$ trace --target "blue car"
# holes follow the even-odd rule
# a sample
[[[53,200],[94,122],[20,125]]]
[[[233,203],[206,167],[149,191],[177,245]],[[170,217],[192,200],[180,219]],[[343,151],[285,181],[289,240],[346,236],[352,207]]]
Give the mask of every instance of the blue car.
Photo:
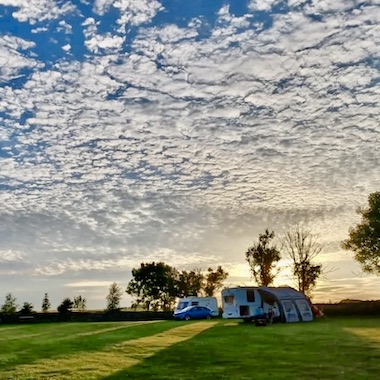
[[[180,320],[202,319],[211,319],[212,315],[212,310],[206,307],[202,306],[190,306],[175,312],[174,314],[174,318]]]

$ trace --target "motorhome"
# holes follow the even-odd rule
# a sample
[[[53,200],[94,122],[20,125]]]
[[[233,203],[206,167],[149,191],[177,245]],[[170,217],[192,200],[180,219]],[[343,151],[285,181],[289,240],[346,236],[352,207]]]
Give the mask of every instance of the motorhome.
[[[246,321],[259,320],[263,319],[272,314],[274,321],[290,322],[309,321],[313,321],[313,316],[310,304],[303,294],[290,287],[280,287],[276,288],[268,287],[238,287],[234,288],[227,288],[222,291],[223,317],[228,319],[235,318],[241,318]]]
[[[185,308],[189,306],[204,306],[209,308],[212,312],[212,316],[219,316],[219,312],[218,305],[216,297],[210,297],[212,296],[204,297],[193,296],[189,296],[187,297],[181,298],[178,303],[175,311],[176,313]]]

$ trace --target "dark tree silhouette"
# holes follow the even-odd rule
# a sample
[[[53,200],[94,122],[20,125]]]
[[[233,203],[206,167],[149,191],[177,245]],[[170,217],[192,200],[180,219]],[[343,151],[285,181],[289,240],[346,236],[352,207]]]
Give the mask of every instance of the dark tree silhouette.
[[[218,290],[223,286],[223,282],[225,281],[228,276],[228,272],[227,272],[220,266],[219,265],[215,271],[210,267],[207,271],[205,278],[204,293],[205,291],[206,296],[213,296],[217,290]]]
[[[276,269],[276,265],[281,258],[280,252],[275,245],[270,245],[275,236],[274,231],[270,232],[267,228],[264,234],[260,234],[259,237],[258,242],[251,247],[246,252],[246,259],[250,266],[252,276],[258,285],[259,286],[269,286],[273,281],[277,273],[272,273]]]
[[[342,248],[353,251],[355,254],[355,260],[359,262],[364,272],[380,275],[380,192],[376,192],[369,195],[367,208],[360,208],[356,211],[361,217],[361,222],[349,230],[349,238],[342,242]]]
[[[122,296],[123,292],[121,288],[118,284],[114,282],[114,283],[111,284],[109,288],[109,292],[106,298],[107,300],[107,306],[106,311],[111,312],[118,310],[120,307],[120,303]]]
[[[70,298],[65,298],[62,302],[57,308],[58,312],[63,315],[71,313],[73,306],[73,300],[72,302]]]
[[[14,297],[12,293],[7,293],[5,299],[4,303],[1,307],[0,312],[7,314],[12,314],[16,313],[17,308],[17,304],[16,301],[17,301],[16,297]]]
[[[29,315],[33,313],[34,312],[34,308],[33,304],[32,304],[28,302],[24,302],[22,307],[20,311],[21,314],[24,315]]]
[[[151,263],[141,263],[139,268],[133,268],[132,273],[133,278],[129,283],[126,290],[127,293],[136,298],[136,305],[143,305],[144,308],[148,310],[152,309],[156,310],[158,309],[169,310],[174,304],[177,294],[177,289],[176,285],[178,280],[178,271],[174,268],[162,262],[157,263],[153,262]]]
[[[82,311],[86,310],[86,306],[87,302],[86,298],[80,295],[76,297],[74,297],[73,307],[78,310],[81,311]]]
[[[42,311],[43,313],[47,313],[51,306],[48,295],[49,294],[45,293],[42,303]]]
[[[198,297],[202,291],[204,285],[203,284],[205,277],[200,270],[193,270],[191,271],[184,271],[180,272],[178,276],[178,280],[176,284],[177,290],[177,297],[185,297],[193,295]]]

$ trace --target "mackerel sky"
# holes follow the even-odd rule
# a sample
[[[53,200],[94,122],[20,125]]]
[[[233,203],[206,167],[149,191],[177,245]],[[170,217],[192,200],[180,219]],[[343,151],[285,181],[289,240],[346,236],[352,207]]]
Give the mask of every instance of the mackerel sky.
[[[365,204],[369,193],[380,190],[380,54],[380,0],[359,1],[349,0],[229,0],[0,0],[0,304],[9,291],[21,302],[30,301],[40,310],[43,293],[48,292],[54,309],[66,296],[85,295],[89,308],[104,308],[109,284],[116,282],[124,288],[131,277],[131,269],[142,262],[163,261],[182,270],[222,265],[230,272],[229,285],[252,284],[244,252],[267,226],[281,236],[284,230],[302,222],[319,235],[324,247],[320,260],[328,268],[315,293],[315,300],[339,300],[343,298],[379,299],[379,278],[362,275],[350,252],[340,250],[339,243],[347,237],[348,228],[359,220],[354,209]],[[294,285],[285,268],[276,283]],[[128,305],[131,299],[124,295],[122,305]]]

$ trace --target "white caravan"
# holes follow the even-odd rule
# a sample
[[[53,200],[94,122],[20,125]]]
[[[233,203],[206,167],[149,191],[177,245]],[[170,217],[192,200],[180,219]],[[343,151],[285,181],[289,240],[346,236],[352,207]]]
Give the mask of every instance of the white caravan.
[[[290,287],[271,288],[265,287],[238,287],[236,288],[227,288],[222,291],[223,317],[228,319],[233,318],[242,318],[247,321],[265,319],[271,309],[275,321],[289,322],[308,321],[313,321],[313,316],[312,311],[309,303],[303,294]]]
[[[178,312],[186,307],[193,306],[203,306],[207,307],[212,310],[212,316],[219,316],[219,311],[217,301],[218,300],[214,297],[210,297],[212,296],[205,297],[189,296],[180,299],[174,312]]]

